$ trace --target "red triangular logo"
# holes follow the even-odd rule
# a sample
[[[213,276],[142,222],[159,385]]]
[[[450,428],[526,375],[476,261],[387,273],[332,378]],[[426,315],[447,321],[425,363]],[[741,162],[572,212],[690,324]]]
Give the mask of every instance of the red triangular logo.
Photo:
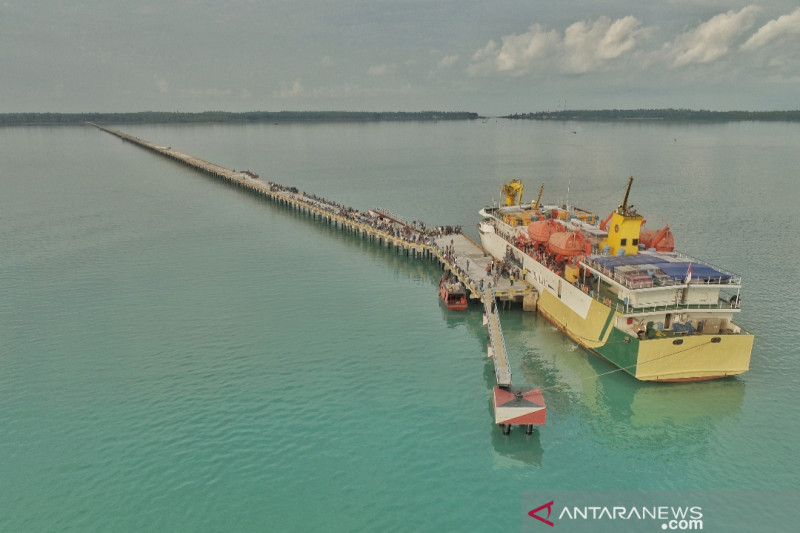
[[[540,511],[545,508],[547,508],[547,518],[549,518],[551,514],[552,508],[554,501],[552,501],[539,507],[529,512],[528,515],[550,526],[554,526],[554,523],[548,520],[537,515],[536,513]]]

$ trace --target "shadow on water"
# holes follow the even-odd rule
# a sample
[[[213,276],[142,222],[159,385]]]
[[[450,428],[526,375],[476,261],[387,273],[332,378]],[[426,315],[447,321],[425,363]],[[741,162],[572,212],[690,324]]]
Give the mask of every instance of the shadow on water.
[[[480,323],[482,314],[478,303],[471,302],[470,307],[465,311],[450,311],[437,295],[437,298],[442,316],[443,321],[445,322],[448,328],[454,328],[464,326],[470,328],[471,324]]]
[[[509,316],[508,325],[517,333],[514,337],[519,359],[519,369],[526,382],[539,384],[544,389],[550,420],[555,421],[576,415],[610,448],[645,448],[657,450],[690,445],[707,445],[710,425],[720,420],[741,413],[745,393],[745,383],[735,377],[710,381],[686,383],[656,383],[639,381],[607,362],[579,347],[539,316],[520,312],[514,317]]]
[[[519,462],[527,465],[542,466],[543,450],[540,439],[540,429],[536,427],[531,435],[527,435],[522,427],[514,427],[509,435],[504,435],[499,426],[492,422],[487,425],[490,434],[490,438],[495,455],[495,465],[500,467],[518,466]],[[492,360],[487,357],[484,366],[484,376],[490,389],[496,384]],[[492,398],[490,394],[487,404],[488,421],[494,421],[494,410]]]
[[[500,467],[509,467],[516,466],[520,463],[538,467],[542,466],[544,449],[541,444],[540,435],[541,430],[537,428],[528,436],[522,428],[513,428],[510,434],[504,435],[499,426],[492,424],[490,431],[492,447],[495,454],[495,466]],[[487,402],[487,408],[490,417],[494,417],[492,401]]]
[[[523,432],[518,431],[506,436],[492,423],[492,442],[498,455],[540,466],[542,450],[538,437],[540,433],[546,438],[548,427],[576,418],[594,434],[597,442],[607,449],[642,450],[678,450],[688,446],[707,447],[715,424],[724,419],[741,414],[745,393],[745,383],[737,378],[688,383],[663,383],[641,382],[576,345],[540,316],[516,309],[502,313],[501,317],[515,385],[542,386],[547,406],[547,425],[534,432],[535,440],[525,441]],[[486,348],[486,333],[479,321],[470,321],[466,325]],[[495,384],[492,362],[488,358],[484,368],[485,379],[490,387]]]

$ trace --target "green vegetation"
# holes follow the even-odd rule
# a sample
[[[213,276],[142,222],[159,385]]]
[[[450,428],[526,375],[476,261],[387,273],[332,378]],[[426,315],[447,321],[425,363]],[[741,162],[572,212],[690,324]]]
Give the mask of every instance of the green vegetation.
[[[412,121],[465,120],[474,120],[479,117],[477,113],[428,111],[420,112],[375,112],[311,111],[295,112],[291,111],[271,112],[257,111],[236,113],[232,112],[212,111],[195,113],[173,112],[155,112],[150,111],[131,113],[14,113],[0,114],[0,125],[71,125],[89,122],[100,124],[175,124],[198,123],[292,123],[344,122]]]
[[[590,121],[653,120],[670,121],[710,122],[751,121],[800,121],[800,110],[759,112],[747,111],[713,111],[681,109],[653,109],[619,110],[568,110],[508,115],[502,118],[512,119]]]
[[[417,112],[361,112],[339,111],[289,111],[271,112],[261,111],[239,112],[210,111],[193,113],[183,112],[161,112],[148,111],[132,113],[12,113],[0,114],[0,126],[25,125],[75,125],[91,122],[103,125],[122,124],[180,124],[223,123],[245,124],[256,123],[315,123],[348,122],[475,120],[481,118],[477,113],[429,111]],[[778,121],[795,122],[800,121],[800,110],[759,112],[747,111],[714,111],[679,109],[651,109],[615,110],[575,110],[547,111],[508,115],[498,118],[513,119],[571,121],[650,121],[699,122],[708,123],[738,121]]]

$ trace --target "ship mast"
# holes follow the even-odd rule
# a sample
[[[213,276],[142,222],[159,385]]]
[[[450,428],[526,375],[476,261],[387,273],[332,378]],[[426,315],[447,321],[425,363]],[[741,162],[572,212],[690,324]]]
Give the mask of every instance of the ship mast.
[[[539,207],[544,187],[544,183],[543,183],[540,188],[536,201],[531,205],[532,209],[537,210]]]
[[[628,182],[622,205],[618,209],[618,213],[623,216],[631,216],[630,210],[627,203],[628,201],[629,194],[633,180],[633,178],[631,175]]]

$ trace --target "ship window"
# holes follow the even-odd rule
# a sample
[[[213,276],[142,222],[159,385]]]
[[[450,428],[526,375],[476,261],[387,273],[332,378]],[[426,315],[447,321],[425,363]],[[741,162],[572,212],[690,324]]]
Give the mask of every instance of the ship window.
[[[683,339],[676,339],[672,341],[674,345],[679,345],[683,343]]]
[[[626,246],[627,244],[627,240],[628,239],[624,238],[620,240],[620,245],[622,246]]]
[[[712,343],[719,343],[721,342],[721,338],[719,337],[713,337],[711,340]]]

